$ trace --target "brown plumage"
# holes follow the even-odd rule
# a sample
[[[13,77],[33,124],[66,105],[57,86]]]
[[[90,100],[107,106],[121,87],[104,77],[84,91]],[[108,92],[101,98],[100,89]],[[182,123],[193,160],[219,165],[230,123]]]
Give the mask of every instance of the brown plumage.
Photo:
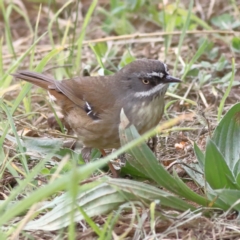
[[[110,76],[88,77],[76,77],[68,80],[58,81],[46,75],[28,71],[19,71],[12,76],[27,81],[47,90],[61,108],[65,119],[76,133],[85,146],[103,149],[108,148],[116,148],[120,146],[118,131],[118,127],[120,119],[120,112],[122,108],[129,119],[137,128],[141,134],[158,124],[162,116],[164,108],[164,97],[169,82],[179,82],[180,80],[169,75],[166,65],[160,61],[143,59],[135,61],[126,66],[114,75]]]

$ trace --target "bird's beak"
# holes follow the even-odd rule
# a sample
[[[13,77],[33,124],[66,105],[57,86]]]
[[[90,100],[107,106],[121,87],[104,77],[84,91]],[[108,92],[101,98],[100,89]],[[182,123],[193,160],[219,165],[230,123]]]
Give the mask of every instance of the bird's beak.
[[[171,83],[174,82],[181,82],[181,80],[170,75],[168,75],[165,77],[166,81],[167,82]]]

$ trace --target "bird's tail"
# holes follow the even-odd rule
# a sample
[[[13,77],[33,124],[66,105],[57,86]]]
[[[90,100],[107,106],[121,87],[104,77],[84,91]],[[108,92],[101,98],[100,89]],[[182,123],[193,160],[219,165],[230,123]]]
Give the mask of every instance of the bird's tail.
[[[55,81],[52,77],[44,75],[39,73],[28,71],[22,70],[24,71],[19,71],[11,75],[14,76],[16,78],[24,80],[40,87],[44,89],[48,90],[55,87]]]

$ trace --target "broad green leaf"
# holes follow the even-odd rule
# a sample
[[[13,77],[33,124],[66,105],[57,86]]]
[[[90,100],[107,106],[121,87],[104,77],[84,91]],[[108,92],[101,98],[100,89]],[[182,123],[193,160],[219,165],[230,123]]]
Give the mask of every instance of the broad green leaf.
[[[128,193],[133,193],[139,200],[139,196],[140,197],[146,201],[149,202],[149,201],[160,200],[162,206],[177,209],[181,211],[186,211],[184,210],[190,209],[192,210],[196,208],[192,206],[192,205],[181,199],[177,196],[173,195],[173,194],[160,189],[157,187],[141,182],[125,179],[109,179],[108,183],[112,186],[114,187],[114,186],[123,191],[130,192]]]
[[[140,182],[124,179],[116,179],[104,178],[99,181],[84,185],[79,188],[79,192],[77,196],[75,210],[74,221],[78,222],[84,219],[84,213],[78,210],[80,206],[89,217],[98,216],[102,214],[105,214],[117,208],[124,203],[128,201],[133,201],[140,200],[149,203],[155,200],[161,200],[161,206],[176,209],[183,211],[190,209],[194,210],[193,206],[173,195],[150,185]],[[68,226],[70,223],[69,215],[71,210],[71,204],[72,200],[68,193],[66,193],[56,198],[51,202],[44,205],[41,210],[53,208],[38,219],[30,222],[26,225],[25,230],[46,230],[50,231],[59,229]]]
[[[194,143],[194,151],[199,163],[199,167],[200,166],[202,171],[204,171],[204,165],[205,159],[204,154],[197,145],[198,144]]]
[[[197,68],[194,67],[190,69],[186,74],[187,77],[197,77],[199,73],[200,70]]]
[[[217,189],[230,188],[235,189],[236,187],[235,181],[234,177],[225,160],[223,156],[215,144],[212,140],[208,140],[206,149],[205,158],[205,174],[206,180],[210,185],[213,189]]]
[[[239,159],[234,166],[233,171],[233,173],[235,177],[239,175],[240,173],[240,159]]]
[[[240,187],[240,172],[239,172],[236,177],[236,181],[238,185],[239,189]]]
[[[240,52],[240,38],[238,37],[233,37],[232,42],[232,47],[236,52]]]
[[[210,204],[209,202],[209,207],[211,207],[215,204],[217,204],[221,209],[225,210],[225,211],[229,209],[230,206],[224,201],[220,198],[218,193],[216,192],[219,190],[214,190],[209,186],[208,190],[207,188],[206,194],[207,198],[211,200]]]
[[[224,55],[221,55],[221,56],[216,63],[213,64],[215,70],[216,68],[216,71],[222,71],[226,69],[227,65],[229,65],[229,61],[227,59]],[[225,79],[225,81],[227,80],[229,81],[231,74],[229,77],[225,75],[227,75],[226,73],[222,78],[223,83]]]
[[[192,179],[195,183],[196,182],[199,186],[204,187],[206,186],[206,183],[202,169],[200,168],[200,164],[198,163],[189,163],[188,166],[182,165],[184,166],[182,166],[187,173]]]
[[[129,158],[131,157],[127,157],[127,160],[126,165],[121,168],[121,176],[125,176],[124,175],[128,174],[135,178],[142,178],[146,180],[147,179],[149,179],[149,177],[141,172],[128,162],[130,162],[133,160]]]
[[[212,18],[211,19],[211,23],[216,26],[222,29],[226,29],[226,27],[228,27],[233,21],[233,19],[231,15],[227,13],[219,15],[218,15]]]
[[[121,68],[130,63],[136,59],[135,57],[131,55],[129,51],[126,51],[123,55],[119,64],[120,69]]]
[[[60,158],[60,159],[68,154],[75,159],[77,159],[81,160],[81,155],[68,148],[63,147],[65,139],[61,138],[44,138],[28,137],[24,136],[26,137],[22,137],[19,140],[21,144],[24,148],[25,150],[25,154],[30,156],[34,159],[43,158],[47,156],[45,155],[51,154],[56,157]],[[19,144],[16,138],[12,136],[8,135],[4,136],[14,144],[19,146]]]
[[[232,28],[232,26],[236,25],[233,17],[232,15],[228,13],[223,13],[225,14],[218,15],[212,18],[211,21],[212,24],[220,28],[220,29],[224,29],[228,30]]]
[[[239,204],[240,197],[240,192],[239,190],[227,189],[218,189],[220,190],[215,190],[216,194],[230,207],[228,208],[233,207],[234,210],[240,211],[240,202]],[[239,203],[236,205],[235,205],[237,201]]]
[[[221,153],[223,156],[230,170],[233,171],[234,167],[237,163],[239,161],[240,155],[240,140],[239,142],[240,136],[240,103],[237,103],[227,112],[218,125],[215,130],[213,135],[212,140],[218,148]]]
[[[95,44],[92,46],[94,48],[95,52],[99,57],[103,58],[105,55],[108,49],[108,47],[106,43],[104,42],[100,42]]]
[[[33,204],[43,200],[59,191],[63,190],[67,190],[69,186],[69,181],[71,178],[72,172],[70,172],[59,178],[47,185],[37,189],[26,197],[11,205],[8,211],[3,211],[7,207],[4,205],[0,205],[1,218],[0,219],[0,228],[9,221],[9,220],[22,213],[32,206]],[[116,157],[115,153],[110,155],[93,163],[90,163],[80,167],[76,168],[77,172],[75,182],[77,183],[87,178],[92,173],[106,164],[113,156]],[[33,174],[30,172],[27,178],[23,182],[25,187],[30,182],[29,178],[31,179],[36,176],[36,172],[34,170]],[[6,204],[12,199],[12,194],[15,198],[16,196],[15,190],[6,200]],[[45,162],[49,160],[49,156],[45,161],[40,161],[42,167]],[[42,169],[42,168],[38,170],[40,171]],[[19,190],[18,193],[19,195]]]
[[[174,193],[187,198],[202,205],[207,205],[207,200],[197,194],[187,187],[181,180],[182,179],[172,177],[157,160],[153,153],[145,143],[142,143],[137,146],[129,149],[129,153],[133,155],[135,159],[128,162],[135,167],[139,171],[150,178],[161,186],[169,190]],[[120,133],[121,144],[125,144],[128,142],[140,137],[140,136],[136,129],[133,125],[125,129],[123,128],[125,124],[121,124],[119,129]],[[121,114],[121,121],[127,124],[128,120],[123,112]]]

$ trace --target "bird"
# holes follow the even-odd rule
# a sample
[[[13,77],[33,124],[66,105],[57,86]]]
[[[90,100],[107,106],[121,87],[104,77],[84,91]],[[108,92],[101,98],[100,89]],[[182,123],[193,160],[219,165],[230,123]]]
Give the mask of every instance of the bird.
[[[153,59],[138,59],[128,64],[112,75],[102,76],[79,76],[59,81],[48,75],[25,70],[18,71],[12,75],[18,79],[24,80],[40,87],[48,91],[50,98],[60,107],[66,123],[68,123],[84,146],[91,148],[106,149],[115,149],[120,147],[119,130],[121,108],[129,120],[136,128],[140,134],[142,134],[154,127],[158,125],[164,112],[164,97],[170,83],[177,83],[182,81],[178,78],[174,77],[169,74],[168,67],[164,62]]]

